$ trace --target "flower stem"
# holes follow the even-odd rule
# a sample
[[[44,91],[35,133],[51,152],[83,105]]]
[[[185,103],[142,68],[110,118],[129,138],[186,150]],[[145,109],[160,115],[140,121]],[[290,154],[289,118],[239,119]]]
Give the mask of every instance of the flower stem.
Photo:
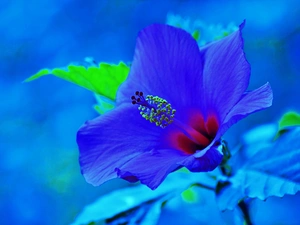
[[[191,186],[193,186],[200,187],[208,190],[215,191],[215,188],[207,185],[206,184],[196,183]]]
[[[240,209],[243,214],[244,218],[244,223],[245,221],[246,225],[252,225],[252,222],[250,217],[248,204],[243,200],[241,200],[238,204],[238,205]]]
[[[228,144],[224,141],[222,141],[224,158],[223,159],[222,163],[220,164],[219,168],[221,171],[222,175],[228,177],[232,176],[231,166],[227,163],[231,156],[230,149],[229,151]],[[252,225],[251,217],[250,216],[249,211],[249,207],[247,203],[243,198],[238,204],[238,206],[240,209],[243,215],[245,224],[248,225]]]

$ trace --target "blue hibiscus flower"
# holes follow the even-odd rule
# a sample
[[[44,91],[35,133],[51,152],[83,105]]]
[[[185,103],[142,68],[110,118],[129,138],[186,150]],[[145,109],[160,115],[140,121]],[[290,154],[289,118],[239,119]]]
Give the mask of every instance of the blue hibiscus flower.
[[[223,156],[220,138],[230,126],[250,114],[271,106],[273,97],[271,88],[268,83],[253,91],[246,91],[249,83],[250,73],[250,66],[245,57],[241,32],[244,22],[236,32],[218,41],[213,42],[199,49],[198,45],[191,35],[181,29],[165,25],[154,24],[143,29],[138,36],[134,57],[128,78],[120,87],[117,94],[117,103],[115,109],[93,120],[87,122],[78,130],[77,141],[80,152],[80,162],[82,173],[86,181],[94,185],[99,185],[111,179],[119,177],[132,182],[139,181],[152,189],[158,187],[168,174],[182,167],[186,167],[193,172],[210,171],[214,169],[221,163]]]

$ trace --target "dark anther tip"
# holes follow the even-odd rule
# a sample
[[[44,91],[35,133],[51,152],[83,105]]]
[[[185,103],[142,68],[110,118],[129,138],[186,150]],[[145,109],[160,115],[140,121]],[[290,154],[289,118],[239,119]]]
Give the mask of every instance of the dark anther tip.
[[[134,100],[135,100],[135,96],[131,96],[131,99]]]
[[[132,101],[132,103],[133,105],[137,103],[136,101]]]
[[[139,91],[136,91],[135,94],[138,95],[139,95]]]
[[[140,98],[137,98],[136,101],[139,102],[140,102]]]
[[[143,96],[143,92],[141,92],[140,91],[139,96]]]

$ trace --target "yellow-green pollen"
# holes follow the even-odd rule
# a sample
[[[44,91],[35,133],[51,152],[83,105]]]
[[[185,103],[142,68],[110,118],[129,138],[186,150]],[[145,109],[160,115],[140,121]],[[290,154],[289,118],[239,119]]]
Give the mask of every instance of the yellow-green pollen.
[[[138,104],[139,106],[138,108],[140,111],[141,116],[152,123],[155,123],[155,125],[164,128],[171,124],[174,120],[174,115],[175,117],[176,110],[172,108],[171,104],[169,103],[164,99],[157,96],[147,95],[145,99],[142,92],[136,91],[135,96],[131,96],[132,104]]]

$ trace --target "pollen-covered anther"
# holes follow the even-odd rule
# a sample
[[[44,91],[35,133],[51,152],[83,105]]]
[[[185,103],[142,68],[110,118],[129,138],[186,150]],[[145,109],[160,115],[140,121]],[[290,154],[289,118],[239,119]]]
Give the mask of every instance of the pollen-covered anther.
[[[175,115],[176,111],[176,110],[172,108],[171,104],[169,103],[164,99],[157,96],[147,95],[145,99],[142,92],[136,91],[135,95],[137,96],[131,96],[132,104],[137,104],[139,105],[138,109],[140,110],[140,115],[147,120],[152,123],[155,123],[155,125],[164,128],[166,127],[174,121],[173,119]]]

